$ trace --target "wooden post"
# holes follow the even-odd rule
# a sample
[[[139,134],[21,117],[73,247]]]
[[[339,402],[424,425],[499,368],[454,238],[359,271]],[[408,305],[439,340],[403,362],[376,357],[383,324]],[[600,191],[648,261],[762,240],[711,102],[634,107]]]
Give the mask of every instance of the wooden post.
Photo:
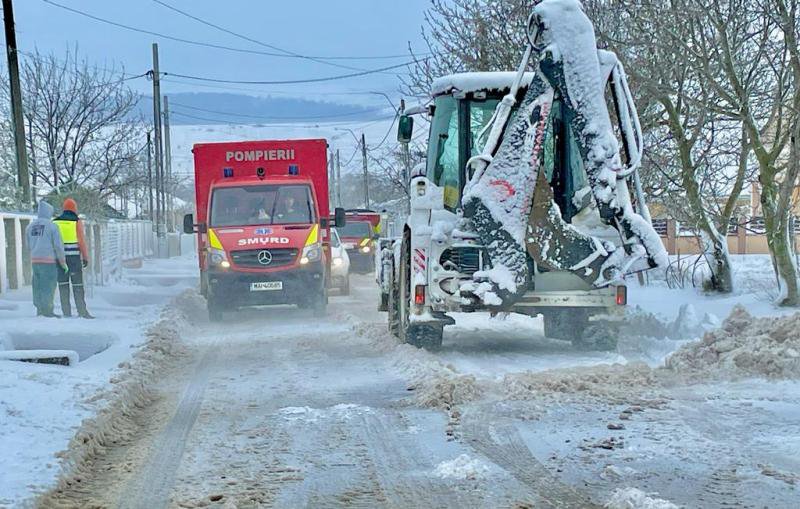
[[[739,255],[747,254],[747,234],[746,229],[743,224],[738,224],[737,229],[737,251]]]
[[[24,285],[22,245],[22,232],[21,223],[19,218],[15,218],[14,221],[15,260],[15,278],[16,288],[20,288]]]
[[[676,254],[677,248],[677,242],[676,238],[677,236],[677,232],[676,221],[673,219],[667,219],[667,248],[668,254],[672,255]]]

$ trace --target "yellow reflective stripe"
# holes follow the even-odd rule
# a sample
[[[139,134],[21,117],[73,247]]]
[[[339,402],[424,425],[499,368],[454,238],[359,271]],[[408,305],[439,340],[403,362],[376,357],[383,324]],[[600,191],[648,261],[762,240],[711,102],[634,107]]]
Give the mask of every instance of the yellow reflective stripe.
[[[314,225],[311,230],[306,241],[305,246],[307,246],[315,244],[318,242],[319,234],[319,225]]]
[[[359,247],[363,247],[367,245],[368,245],[371,239],[370,238],[366,238],[362,240],[359,245],[361,246]]]
[[[213,230],[214,229],[209,229],[208,232],[208,238],[209,244],[211,248],[219,249],[223,249],[223,247],[221,243]]]
[[[57,220],[53,222],[58,226],[60,231],[63,243],[66,244],[73,244],[78,243],[77,225],[77,221],[65,220]]]

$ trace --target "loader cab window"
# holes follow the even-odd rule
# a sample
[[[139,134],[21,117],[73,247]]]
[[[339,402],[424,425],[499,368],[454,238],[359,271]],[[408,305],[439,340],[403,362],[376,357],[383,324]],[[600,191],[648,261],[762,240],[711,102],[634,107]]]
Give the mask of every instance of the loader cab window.
[[[436,185],[444,189],[444,205],[447,209],[454,210],[458,207],[460,199],[460,192],[459,137],[459,103],[451,94],[435,98],[435,113],[431,126],[427,159],[429,163],[427,175]]]
[[[588,180],[576,137],[569,124],[572,114],[570,110],[563,106],[560,99],[556,99],[553,104],[546,128],[542,160],[546,177],[552,189],[555,202],[558,206],[565,221],[569,222],[587,204],[575,198],[576,193],[588,185]]]
[[[500,101],[500,98],[488,98],[483,100],[471,99],[469,102],[469,136],[470,148],[469,146],[470,157],[480,154],[486,144],[490,129],[490,122]]]

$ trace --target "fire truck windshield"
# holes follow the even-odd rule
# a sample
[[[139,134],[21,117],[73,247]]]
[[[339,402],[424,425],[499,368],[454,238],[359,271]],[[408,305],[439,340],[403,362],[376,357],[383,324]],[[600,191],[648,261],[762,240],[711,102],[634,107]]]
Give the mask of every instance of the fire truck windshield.
[[[338,230],[340,236],[350,238],[356,237],[359,238],[365,238],[371,235],[370,222],[360,222],[348,220],[344,227],[340,227]]]
[[[214,190],[211,201],[210,226],[217,227],[289,224],[310,224],[315,222],[315,214],[312,196],[309,186],[305,185],[259,185],[257,186],[225,187]]]

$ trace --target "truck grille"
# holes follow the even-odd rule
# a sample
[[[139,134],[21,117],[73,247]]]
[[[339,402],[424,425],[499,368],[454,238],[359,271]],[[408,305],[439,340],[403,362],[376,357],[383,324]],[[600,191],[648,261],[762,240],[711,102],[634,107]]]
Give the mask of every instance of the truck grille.
[[[273,268],[292,264],[296,260],[298,253],[298,249],[291,249],[281,248],[279,249],[263,249],[234,251],[230,253],[232,262],[234,265],[245,268]],[[259,263],[259,254],[263,251],[268,252],[271,256],[271,261],[267,264]]]
[[[467,246],[461,247],[447,248],[440,257],[439,263],[445,270],[456,271],[466,275],[470,275],[482,269],[482,265],[481,248]]]

